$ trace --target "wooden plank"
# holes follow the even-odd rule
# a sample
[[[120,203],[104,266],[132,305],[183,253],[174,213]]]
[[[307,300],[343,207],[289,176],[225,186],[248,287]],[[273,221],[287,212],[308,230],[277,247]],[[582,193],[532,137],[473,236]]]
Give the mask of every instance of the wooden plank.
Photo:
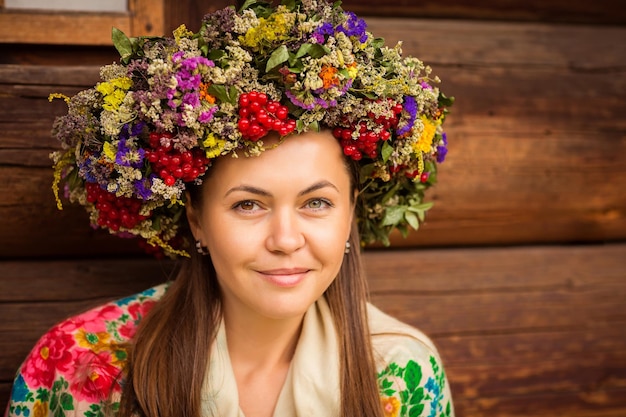
[[[20,85],[37,86],[46,86],[46,88],[57,88],[60,86],[76,86],[82,89],[92,85],[99,80],[99,66],[48,66],[24,65],[0,65],[0,84],[6,84],[10,86]],[[45,93],[40,92],[35,97],[46,97]]]
[[[77,65],[84,65],[101,66],[119,60],[119,54],[112,45],[98,46],[64,45],[17,44],[0,44],[0,65],[28,65],[32,66]]]
[[[227,0],[190,0],[182,2],[175,0],[167,0],[165,3],[165,9],[164,14],[166,18],[166,28],[165,33],[170,33],[180,25],[185,24],[188,29],[197,32],[200,28],[202,17],[206,14],[235,4],[235,1]]]
[[[345,0],[341,2],[344,9],[353,11],[363,15],[421,18],[427,17],[436,18],[478,19],[492,20],[523,21],[580,22],[602,24],[602,23],[619,24],[626,23],[626,12],[620,0],[601,0],[597,2],[590,3],[561,0],[542,1],[538,0],[509,0],[505,2],[496,0],[483,0],[468,2],[461,0],[396,0],[392,2],[381,2],[373,0]]]
[[[116,27],[128,34],[132,33],[128,14],[102,13],[51,13],[37,12],[3,11],[0,15],[0,42],[6,43],[59,44],[92,45],[111,45],[111,28]]]
[[[608,245],[431,250],[367,251],[364,259],[374,301],[383,309],[419,327],[433,338],[441,353],[452,385],[458,415],[479,416],[540,416],[556,415],[599,417],[617,416],[626,411],[626,317],[623,310],[626,288],[624,279],[626,244]],[[147,260],[111,259],[87,259],[71,261],[0,261],[0,335],[0,390],[7,386],[15,370],[40,335],[56,321],[102,301],[138,291],[164,280],[171,265]]]
[[[140,291],[173,278],[171,275],[176,263],[169,261],[160,261],[146,257],[138,259],[115,259],[111,262],[96,259],[49,261],[4,261],[0,263],[0,303],[71,301],[83,301],[87,298],[114,298]],[[16,283],[27,283],[28,291],[21,285]],[[123,277],[119,274],[123,270]]]
[[[421,56],[428,62],[434,62],[435,68],[445,81],[445,90],[458,99],[447,125],[450,147],[448,159],[441,167],[438,184],[428,195],[436,204],[421,232],[412,234],[407,241],[394,236],[394,245],[426,246],[576,242],[623,240],[626,235],[626,194],[622,193],[620,184],[626,184],[626,173],[623,162],[626,158],[626,104],[618,92],[626,91],[626,76],[618,69],[626,67],[626,52],[611,47],[604,39],[626,37],[626,29],[617,27],[564,26],[554,27],[548,25],[372,19],[369,23],[389,38],[405,38],[405,52]],[[6,256],[22,256],[26,253],[48,255],[82,250],[90,245],[71,235],[84,235],[85,226],[67,217],[55,218],[52,202],[44,184],[49,181],[49,171],[28,169],[48,166],[47,153],[57,146],[50,138],[44,124],[65,110],[62,100],[49,104],[46,96],[53,91],[72,93],[97,78],[97,68],[23,68],[0,66],[0,80],[6,84],[7,95],[0,98],[0,125],[5,133],[0,139],[0,161],[3,177],[16,179],[2,186],[8,198],[0,208],[0,222],[6,231],[0,246],[11,247]],[[23,216],[11,206],[18,201],[24,205],[24,213],[44,212],[52,215],[51,223],[32,225],[15,217]],[[58,236],[58,230],[67,230],[56,242],[41,249],[31,241],[43,242],[50,236]],[[64,243],[63,238],[77,243],[79,248]],[[32,235],[15,228],[16,223],[27,229]],[[37,190],[20,187],[37,184]],[[587,193],[591,183],[595,192]],[[21,152],[25,148],[41,150]]]
[[[486,291],[497,293],[525,293],[555,291],[570,291],[575,292],[591,290],[597,285],[606,286],[623,285],[626,272],[626,244],[615,244],[547,246],[498,248],[480,248],[457,250],[409,250],[369,250],[365,252],[364,265],[370,279],[370,291],[381,296],[409,293],[418,293],[425,297],[429,296],[477,294]]]
[[[163,36],[165,34],[165,0],[129,0],[129,8],[131,11],[130,22],[131,30],[128,35],[137,36]]]
[[[626,28],[618,26],[556,25],[541,23],[497,22],[474,21],[378,18],[371,17],[366,19],[369,30],[376,36],[384,37],[387,43],[393,45],[402,40],[403,53],[416,56],[428,64],[439,66],[457,66],[457,73],[470,70],[475,66],[517,67],[532,70],[548,67],[566,68],[576,73],[588,71],[603,72],[619,77],[620,70],[626,62],[626,51],[622,48],[615,48],[602,40],[623,38],[626,33]]]

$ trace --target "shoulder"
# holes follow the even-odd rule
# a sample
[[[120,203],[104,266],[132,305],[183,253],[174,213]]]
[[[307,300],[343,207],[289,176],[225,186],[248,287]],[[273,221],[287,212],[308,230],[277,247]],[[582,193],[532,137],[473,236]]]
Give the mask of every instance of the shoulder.
[[[19,369],[14,382],[9,408],[9,416],[48,415],[62,416],[71,411],[73,415],[99,415],[102,403],[120,389],[120,375],[126,360],[126,348],[140,321],[164,293],[166,289],[166,283],[126,298],[104,304],[58,323],[40,338]]]
[[[440,356],[434,344],[423,332],[388,315],[369,304],[368,312],[373,349],[378,371],[378,382],[381,399],[387,417],[410,416],[448,417],[454,415],[449,387]]]

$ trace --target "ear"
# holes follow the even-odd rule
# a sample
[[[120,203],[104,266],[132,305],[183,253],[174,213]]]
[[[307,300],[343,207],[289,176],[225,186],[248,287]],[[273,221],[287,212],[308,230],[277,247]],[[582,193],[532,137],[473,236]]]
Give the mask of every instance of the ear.
[[[198,240],[198,238],[201,234],[202,227],[201,226],[201,218],[199,210],[195,209],[192,205],[190,196],[188,190],[185,193],[185,200],[186,202],[185,207],[187,220],[191,231],[194,237],[194,239]]]

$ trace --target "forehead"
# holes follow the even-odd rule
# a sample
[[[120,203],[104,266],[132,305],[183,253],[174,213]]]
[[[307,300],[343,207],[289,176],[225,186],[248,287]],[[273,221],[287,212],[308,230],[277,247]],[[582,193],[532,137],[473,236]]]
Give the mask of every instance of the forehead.
[[[321,132],[309,132],[288,137],[281,142],[276,138],[271,137],[264,141],[266,149],[258,156],[247,156],[239,155],[235,157],[226,156],[218,158],[209,170],[205,183],[210,184],[210,188],[219,189],[240,185],[239,183],[250,183],[267,186],[271,185],[286,186],[295,182],[308,183],[324,179],[333,182],[338,182],[337,186],[343,186],[347,182],[349,189],[350,177],[340,144],[328,130]]]

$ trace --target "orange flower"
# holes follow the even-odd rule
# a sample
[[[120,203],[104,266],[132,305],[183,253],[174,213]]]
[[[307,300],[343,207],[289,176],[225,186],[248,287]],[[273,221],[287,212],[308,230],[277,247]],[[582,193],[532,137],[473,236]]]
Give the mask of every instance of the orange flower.
[[[333,86],[337,86],[339,84],[339,80],[337,79],[336,75],[338,71],[337,68],[327,65],[323,65],[321,70],[319,76],[323,81],[323,88],[328,89]]]
[[[46,402],[41,402],[38,400],[34,403],[33,408],[33,417],[44,417],[48,415],[48,403]]]
[[[215,104],[215,97],[208,93],[208,89],[210,86],[210,84],[202,83],[200,83],[200,90],[199,94],[201,100],[204,100],[211,104]]]
[[[385,397],[380,399],[383,407],[384,415],[386,417],[398,417],[400,408],[400,403],[396,397]]]

